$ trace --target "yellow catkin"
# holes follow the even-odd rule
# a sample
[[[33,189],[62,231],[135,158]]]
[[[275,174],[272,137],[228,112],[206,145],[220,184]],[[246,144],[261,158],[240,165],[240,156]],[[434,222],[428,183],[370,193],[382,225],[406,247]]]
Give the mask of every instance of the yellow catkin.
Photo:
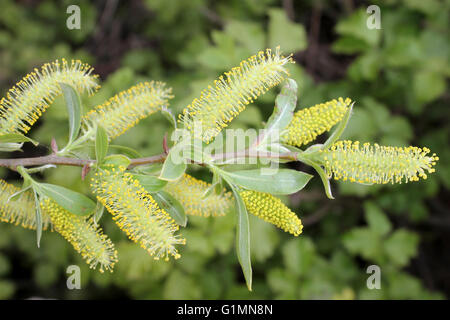
[[[116,223],[127,235],[133,241],[138,243],[156,259],[164,258],[168,261],[171,254],[176,260],[181,256],[174,245],[185,244],[185,240],[178,235],[173,234],[180,228],[165,210],[160,209],[150,194],[135,180],[131,174],[124,172],[125,168],[116,169],[117,168],[111,167],[101,170],[95,174],[91,186],[98,199],[112,215]]]
[[[51,200],[47,198],[41,202],[42,211],[49,215],[55,230],[63,236],[85,260],[89,264],[90,268],[94,269],[99,265],[99,270],[102,274],[106,270],[112,271],[115,264],[118,260],[117,253],[111,240],[103,233],[101,228],[95,226],[92,216],[88,217],[78,216],[69,212],[61,207]]]
[[[164,106],[168,106],[168,99],[172,98],[171,92],[172,88],[165,88],[165,83],[152,81],[150,82],[144,82],[139,84],[119,93],[104,103],[98,106],[86,114],[83,119],[85,131],[97,125],[102,126],[106,131],[110,140],[119,136],[135,125],[141,120],[158,111]]]
[[[87,92],[90,94],[94,93],[99,87],[97,80],[98,76],[91,74],[93,70],[88,64],[85,64],[78,60],[72,60],[70,63],[63,59],[62,60],[44,64],[40,70],[36,68],[34,71],[27,75],[12,88],[8,92],[6,96],[0,100],[0,135],[11,133],[27,133],[31,127],[54,100],[58,96],[62,93],[59,83],[64,83],[72,86],[79,92]]]
[[[335,125],[342,120],[352,100],[348,98],[345,99],[339,98],[327,102],[315,105],[311,107],[300,110],[295,113],[293,119],[286,129],[286,132],[282,134],[281,140],[283,143],[299,147],[315,140],[317,136],[330,130]]]
[[[333,179],[367,184],[406,183],[410,181],[418,181],[420,177],[426,180],[427,174],[436,171],[433,167],[439,158],[435,154],[428,155],[430,151],[428,148],[420,148],[412,146],[406,147],[398,147],[380,146],[377,144],[371,145],[365,142],[362,146],[358,141],[338,141],[327,150],[321,150],[316,158],[325,168],[330,178],[334,175]]]
[[[253,191],[241,191],[240,194],[244,202],[248,212],[274,225],[283,230],[296,236],[300,235],[302,232],[303,226],[301,221],[294,212],[289,209],[282,201],[271,194]]]
[[[10,223],[17,226],[21,226],[27,229],[36,230],[36,209],[34,197],[30,191],[26,191],[20,194],[16,201],[9,198],[21,190],[20,189],[0,179],[0,221]],[[41,217],[43,230],[47,230],[51,225],[50,218],[46,213],[42,213]]]
[[[206,191],[212,185],[201,180],[196,179],[185,173],[182,178],[174,182],[169,182],[164,189],[183,205],[186,214],[206,217],[213,216],[224,216],[233,206],[232,193],[224,191],[220,196],[214,193],[203,199]]]
[[[285,57],[280,55],[279,46],[273,54],[269,48],[264,52],[262,51],[246,60],[241,62],[239,66],[226,73],[214,82],[214,87],[210,86],[206,89],[202,91],[200,97],[193,100],[192,103],[185,108],[180,116],[179,121],[184,123],[186,129],[192,132],[196,138],[202,139],[204,142],[208,143],[241,112],[245,109],[246,105],[253,102],[256,98],[264,93],[284,80],[288,73],[284,66],[285,64],[293,62],[291,56]]]

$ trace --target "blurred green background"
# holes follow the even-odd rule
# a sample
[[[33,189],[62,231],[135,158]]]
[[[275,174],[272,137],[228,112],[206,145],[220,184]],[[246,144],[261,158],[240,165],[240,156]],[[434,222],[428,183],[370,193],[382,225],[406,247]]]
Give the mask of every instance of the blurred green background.
[[[446,298],[450,296],[450,203],[449,94],[447,86],[450,69],[449,17],[450,0],[321,1],[269,0],[165,0],[99,1],[1,0],[0,7],[0,85],[2,97],[12,85],[33,68],[57,58],[78,58],[93,65],[103,81],[101,90],[94,97],[83,97],[85,108],[91,108],[118,92],[140,81],[153,79],[166,81],[175,91],[171,106],[177,114],[208,84],[220,74],[261,49],[280,45],[284,53],[292,52],[297,63],[290,67],[291,75],[299,84],[299,109],[341,96],[356,100],[355,111],[344,137],[388,145],[408,145],[427,146],[441,157],[435,171],[428,180],[406,185],[368,187],[349,183],[332,183],[336,200],[326,200],[319,178],[314,178],[305,190],[284,199],[302,219],[305,226],[302,236],[294,238],[251,216],[254,291],[248,293],[234,250],[234,215],[218,218],[190,218],[188,228],[182,232],[188,240],[177,262],[156,262],[136,245],[128,241],[107,215],[102,218],[103,227],[118,247],[120,261],[112,274],[101,274],[90,270],[68,243],[57,233],[44,233],[40,249],[36,248],[35,233],[2,223],[0,227],[0,299],[37,297],[67,299],[77,298],[198,299],[239,298],[262,299],[407,299]],[[161,139],[170,126],[162,116],[154,115],[115,141],[150,155],[161,152]],[[45,146],[55,137],[61,146],[65,142],[68,128],[65,108],[59,98],[30,133]],[[233,127],[258,127],[270,115],[277,90],[272,90],[246,109],[233,123]],[[88,192],[87,184],[80,181],[80,169],[63,167],[46,171],[40,178],[50,182]],[[82,290],[66,289],[66,267],[77,263],[82,269]],[[81,30],[66,29],[67,5],[76,4],[81,7]],[[368,30],[366,7],[375,3],[381,7],[381,30]],[[366,268],[373,264],[381,266],[381,290],[368,290]],[[46,155],[48,148],[25,146],[25,152],[1,157]],[[1,169],[0,176],[12,182],[20,182],[16,173]],[[296,163],[293,167],[312,173],[310,168]]]

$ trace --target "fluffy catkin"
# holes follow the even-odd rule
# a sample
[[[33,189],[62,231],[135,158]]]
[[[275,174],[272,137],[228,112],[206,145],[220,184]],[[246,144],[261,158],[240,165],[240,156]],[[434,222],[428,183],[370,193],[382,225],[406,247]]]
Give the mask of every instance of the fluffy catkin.
[[[0,179],[0,221],[9,223],[29,229],[36,230],[36,213],[34,196],[30,191],[26,191],[21,194],[17,200],[10,199],[10,197],[20,191],[20,189]],[[42,224],[43,230],[47,230],[51,226],[50,217],[46,214],[42,212]]]
[[[411,146],[407,147],[395,147],[372,145],[365,143],[361,146],[358,141],[338,141],[328,149],[320,151],[316,158],[325,168],[329,176],[334,176],[334,179],[369,184],[376,183],[374,184],[399,183],[413,181],[418,181],[420,177],[427,179],[427,173],[431,173],[435,171],[433,167],[439,158],[435,154],[429,155],[430,150],[427,148],[420,148]]]
[[[175,245],[181,244],[185,244],[185,240],[174,233],[180,228],[165,210],[160,209],[152,197],[139,183],[131,174],[124,172],[125,168],[118,169],[112,167],[98,171],[92,181],[91,187],[98,199],[112,215],[119,228],[125,232],[131,240],[139,244],[153,256],[156,260],[162,257],[169,261],[169,254],[177,260],[180,256]]]
[[[241,191],[240,194],[244,202],[248,212],[274,225],[283,230],[296,236],[300,235],[302,232],[303,226],[301,221],[294,212],[289,209],[282,201],[271,194],[253,191]]]
[[[78,60],[72,60],[70,64],[63,58],[61,63],[57,60],[54,62],[44,64],[40,69],[34,69],[34,71],[27,75],[12,88],[8,92],[6,96],[0,100],[0,135],[11,133],[27,133],[31,127],[54,100],[58,96],[62,93],[59,83],[64,83],[72,86],[79,92],[87,92],[90,94],[94,93],[99,87],[97,80],[98,76],[91,74],[93,70],[88,64],[85,64]]]
[[[200,97],[193,100],[191,104],[186,107],[180,117],[179,121],[184,123],[186,129],[192,132],[196,138],[202,139],[204,142],[208,143],[241,112],[245,109],[246,105],[253,102],[256,98],[264,93],[284,80],[288,73],[284,66],[288,63],[294,62],[290,56],[286,57],[281,56],[279,50],[278,46],[274,54],[269,48],[264,52],[262,51],[246,60],[241,62],[239,66],[226,73],[214,82],[214,87],[210,86],[206,89],[202,91]]]
[[[104,103],[98,106],[86,114],[83,119],[84,125],[84,132],[95,126],[100,125],[106,130],[109,140],[113,139],[121,135],[129,129],[134,126],[141,120],[158,111],[164,106],[168,106],[168,99],[172,98],[171,92],[171,88],[166,88],[164,83],[152,81],[150,82],[144,82],[139,84],[119,93]]]
[[[196,179],[186,173],[178,180],[173,182],[169,182],[164,189],[183,205],[186,214],[207,217],[212,215],[215,216],[224,216],[233,206],[232,193],[224,191],[220,196],[214,193],[205,198],[204,197],[205,193],[211,185],[201,180]]]
[[[317,136],[330,130],[335,125],[342,120],[351,103],[351,99],[347,98],[345,99],[339,98],[297,111],[287,128],[285,133],[282,134],[281,139],[283,143],[299,147],[315,140]]]
[[[55,230],[63,236],[85,260],[89,264],[90,268],[94,269],[99,265],[99,270],[102,274],[106,270],[112,271],[114,266],[117,261],[117,253],[111,240],[102,232],[101,228],[95,226],[93,217],[84,217],[75,215],[62,208],[50,199],[44,199],[41,204],[42,211],[49,215]]]

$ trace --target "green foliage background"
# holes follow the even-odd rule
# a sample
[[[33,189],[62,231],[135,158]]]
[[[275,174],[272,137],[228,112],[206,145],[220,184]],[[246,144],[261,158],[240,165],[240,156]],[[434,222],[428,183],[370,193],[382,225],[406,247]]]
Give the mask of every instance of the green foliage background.
[[[2,0],[0,6],[0,85],[2,94],[32,68],[61,57],[80,59],[93,65],[103,80],[102,89],[93,97],[83,97],[85,108],[91,108],[118,92],[142,80],[154,79],[166,81],[174,90],[175,98],[170,106],[178,113],[207,85],[220,74],[261,49],[280,45],[285,53],[293,52],[297,63],[290,68],[293,77],[299,84],[299,109],[340,96],[356,100],[355,111],[344,137],[388,145],[410,145],[427,146],[441,157],[435,171],[428,180],[408,185],[367,187],[348,183],[332,183],[337,201],[326,200],[317,176],[304,191],[284,199],[305,222],[304,234],[294,238],[251,216],[254,291],[247,291],[234,250],[234,215],[218,218],[190,218],[188,228],[183,231],[188,243],[182,250],[182,258],[174,262],[155,262],[137,245],[130,243],[106,215],[102,219],[105,230],[117,245],[120,259],[113,274],[101,274],[91,271],[65,240],[56,233],[44,233],[40,250],[36,248],[34,232],[0,223],[0,298],[76,298],[201,299],[234,298],[267,299],[404,299],[447,298],[450,293],[449,201],[450,197],[449,98],[447,86],[450,69],[449,17],[450,0],[318,1],[232,0],[211,1],[203,0],[178,1],[154,0],[121,2],[115,6],[113,1],[22,1]],[[161,139],[170,126],[161,115],[148,118],[116,141],[150,155],[162,152]],[[57,100],[31,132],[32,137],[47,145],[54,136],[61,146],[67,138],[67,119],[62,100]],[[248,108],[233,123],[233,127],[258,127],[270,115],[277,90],[272,90]],[[42,178],[49,182],[88,192],[87,184],[80,181],[80,169],[64,167],[47,171]],[[82,290],[67,290],[65,269],[71,264],[78,264],[82,270]],[[366,268],[373,264],[380,265],[382,273],[382,290],[368,290]],[[71,3],[81,6],[82,30],[68,30],[66,9]],[[381,7],[382,30],[368,30],[366,7],[374,3]],[[45,154],[48,149],[28,146],[24,150],[27,156]],[[12,172],[1,169],[0,175],[12,182],[19,177]],[[201,178],[204,172],[193,173]]]

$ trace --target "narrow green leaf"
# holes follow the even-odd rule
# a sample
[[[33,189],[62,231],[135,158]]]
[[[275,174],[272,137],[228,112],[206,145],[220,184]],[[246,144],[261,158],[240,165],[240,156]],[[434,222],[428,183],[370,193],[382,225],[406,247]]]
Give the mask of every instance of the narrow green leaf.
[[[224,184],[223,179],[219,176],[218,175],[217,181],[215,183],[215,194],[218,195],[222,194],[224,189]]]
[[[239,171],[229,172],[219,169],[220,173],[228,179],[234,184],[246,189],[274,194],[279,194],[279,195],[295,193],[304,188],[309,181],[313,176],[303,172],[289,169],[278,169],[274,174],[263,174],[262,169],[243,170]]]
[[[22,151],[21,149],[23,145],[23,143],[0,143],[0,152],[7,152]]]
[[[34,195],[36,212],[35,214],[36,216],[36,234],[37,246],[39,249],[40,245],[40,241],[42,236],[42,216],[39,198],[37,193],[38,192],[34,191]]]
[[[95,224],[97,225],[103,215],[105,207],[99,202],[97,202],[95,212],[93,217],[94,221]]]
[[[265,130],[256,143],[256,145],[262,145],[268,140],[274,140],[274,135],[278,133],[278,138],[284,128],[288,126],[291,121],[292,120],[297,101],[297,83],[291,79],[287,79],[286,83],[283,87],[281,91],[276,98],[274,110],[272,114],[268,120],[265,126]]]
[[[175,221],[179,225],[183,227],[187,226],[187,217],[185,213],[184,209],[180,203],[168,193],[164,191],[159,191],[159,192],[151,194],[154,199],[157,203],[159,207],[167,212]]]
[[[118,167],[122,166],[126,168],[130,165],[131,161],[129,158],[124,155],[118,154],[114,154],[116,155],[112,155],[106,156],[103,160],[102,166],[103,165],[112,165]]]
[[[250,250],[250,234],[248,213],[245,204],[237,190],[236,187],[230,184],[230,186],[233,192],[235,200],[237,214],[236,245],[237,254],[239,262],[243,271],[247,286],[250,291],[252,291],[252,272]]]
[[[349,107],[344,117],[336,128],[324,144],[322,149],[326,149],[328,148],[338,140],[344,131],[347,125],[351,115],[354,103],[354,101]]]
[[[123,153],[129,157],[132,158],[141,158],[142,156],[139,152],[129,147],[118,145],[109,145],[110,150],[112,148],[117,150]]]
[[[149,175],[139,174],[133,174],[133,178],[139,181],[139,182],[144,188],[147,192],[152,193],[157,192],[163,189],[168,182],[164,180],[162,180],[157,177]]]
[[[171,109],[170,110],[167,106],[163,106],[161,109],[161,111],[163,115],[171,124],[175,130],[177,127],[177,122],[175,117]]]
[[[15,133],[12,133],[8,134],[0,135],[0,144],[5,143],[15,143],[30,142],[34,144],[36,147],[39,143],[38,142],[32,139],[21,134]]]
[[[186,145],[179,143],[174,146],[170,151],[163,165],[160,175],[159,179],[170,181],[174,181],[178,179],[183,175],[186,170],[187,166],[182,154],[183,149]]]
[[[15,201],[19,199],[24,192],[28,191],[31,187],[31,185],[25,186],[25,185],[27,181],[25,179],[22,188],[18,191],[13,194],[8,198],[7,202],[11,201]]]
[[[324,188],[326,194],[329,199],[334,199],[331,190],[330,182],[323,168],[318,164],[313,161],[306,159],[305,159],[301,157],[301,153],[299,153],[299,159],[306,164],[307,164],[313,167],[319,175],[323,184]]]
[[[206,189],[207,190],[203,193],[202,198],[203,199],[205,199],[212,195],[214,193],[215,193],[217,185],[220,184],[217,182],[212,184]]]
[[[108,151],[108,146],[109,142],[108,141],[108,137],[106,131],[100,126],[98,126],[97,129],[96,134],[95,147],[96,159],[99,165],[100,164],[101,164],[106,156]]]
[[[59,83],[63,93],[68,114],[69,120],[69,145],[78,135],[81,127],[81,123],[82,107],[80,98],[76,90],[71,86],[63,83]]]
[[[162,169],[163,164],[161,163],[156,163],[152,164],[139,166],[133,169],[136,172],[140,174],[149,175],[159,175]]]
[[[78,215],[82,216],[90,214],[94,211],[96,207],[96,203],[89,198],[82,194],[66,188],[56,185],[44,183],[33,183],[37,184],[39,191],[46,196],[52,199],[59,205],[63,208],[72,213]]]

